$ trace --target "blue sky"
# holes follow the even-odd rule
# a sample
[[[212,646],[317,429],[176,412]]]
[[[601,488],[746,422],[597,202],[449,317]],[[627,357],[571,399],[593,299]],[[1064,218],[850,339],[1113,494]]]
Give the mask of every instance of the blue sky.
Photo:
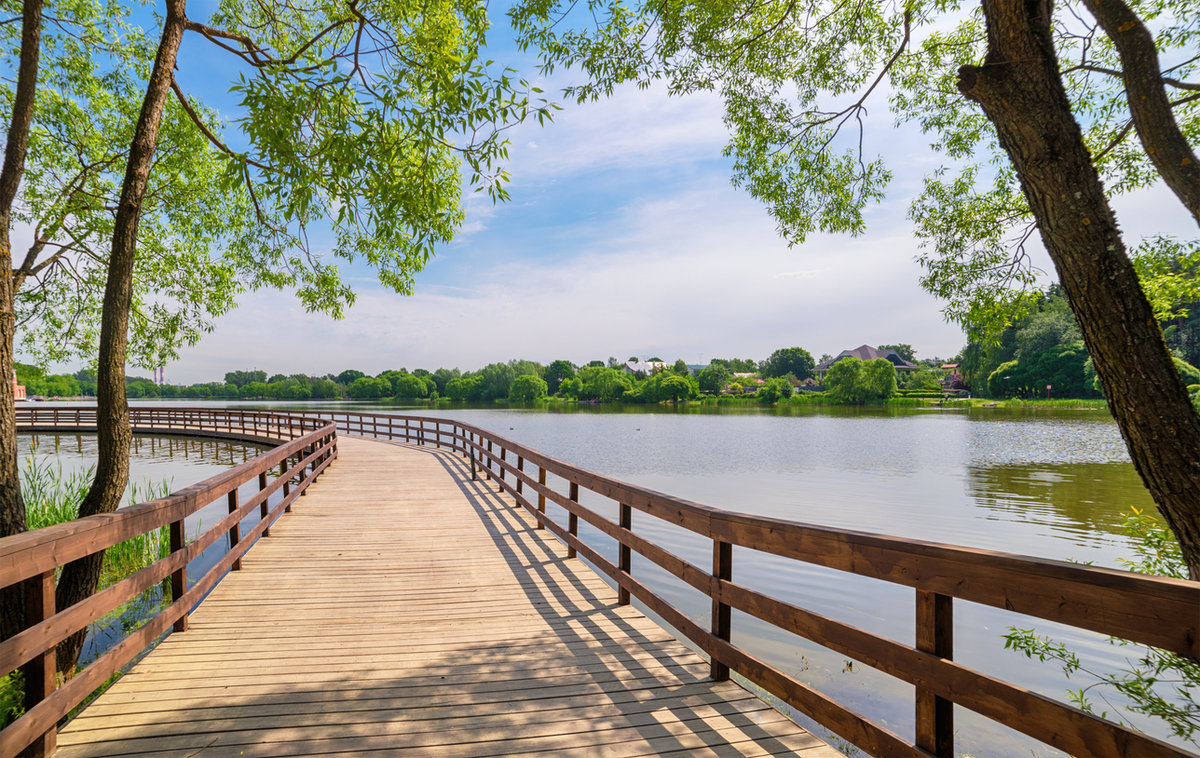
[[[917,245],[904,214],[923,174],[936,164],[919,132],[890,128],[890,118],[879,119],[868,134],[868,149],[883,144],[897,175],[886,203],[869,211],[869,232],[861,237],[814,235],[803,245],[788,249],[765,208],[730,183],[730,164],[719,155],[726,140],[719,99],[711,96],[669,98],[663,90],[628,88],[601,102],[567,107],[545,128],[527,124],[511,131],[511,202],[497,206],[481,195],[467,200],[468,219],[458,240],[442,248],[416,282],[415,295],[403,298],[378,286],[366,270],[351,269],[359,300],[341,321],[305,314],[288,292],[261,292],[244,295],[241,307],[217,321],[216,329],[166,368],[168,381],[186,383],[219,379],[229,369],[260,368],[272,373],[328,373],[351,367],[373,373],[392,368],[480,367],[490,362],[522,357],[543,362],[655,356],[702,364],[715,357],[764,358],[777,348],[801,345],[817,357],[862,344],[911,343],[920,357],[952,357],[964,344],[962,332],[942,319],[940,302],[920,289]],[[225,54],[190,35],[178,74],[186,91],[209,91],[235,70]],[[1185,214],[1155,191],[1122,203],[1139,231],[1192,228]],[[489,53],[500,61],[513,60],[513,50],[498,43]],[[209,96],[211,106],[228,109],[232,101]],[[538,82],[551,93],[566,80]]]

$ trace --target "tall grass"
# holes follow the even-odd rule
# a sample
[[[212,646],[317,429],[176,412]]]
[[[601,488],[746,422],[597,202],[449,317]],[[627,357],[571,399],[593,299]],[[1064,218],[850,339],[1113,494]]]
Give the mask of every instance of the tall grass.
[[[94,477],[94,466],[70,472],[64,471],[60,459],[39,457],[35,451],[27,457],[21,471],[22,491],[26,506],[28,526],[31,530],[62,523],[78,518],[80,505]],[[135,536],[106,550],[102,566],[99,589],[103,589],[160,559],[166,557],[169,552],[169,538],[168,527]],[[127,498],[129,504],[164,497],[170,494],[172,484],[168,478],[158,482],[131,483]]]
[[[32,530],[67,522],[78,518],[80,505],[94,477],[94,466],[74,471],[64,471],[61,460],[55,456],[38,456],[36,448],[25,460],[20,472],[28,526]],[[168,555],[170,551],[169,530],[165,526],[114,545],[105,551],[98,590],[106,588]],[[169,578],[159,585],[148,589],[94,623],[93,627],[120,627],[123,635],[137,629],[170,599]],[[19,670],[0,679],[0,729],[7,725],[24,713],[23,679]],[[130,504],[167,496],[171,490],[171,480],[164,479],[158,482],[131,483],[127,497]]]

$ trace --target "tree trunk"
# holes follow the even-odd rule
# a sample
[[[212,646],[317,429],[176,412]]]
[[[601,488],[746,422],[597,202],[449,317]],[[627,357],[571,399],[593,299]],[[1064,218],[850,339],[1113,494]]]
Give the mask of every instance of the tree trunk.
[[[129,315],[132,296],[132,279],[142,200],[146,190],[163,110],[169,96],[177,54],[185,28],[185,0],[168,0],[162,35],[132,143],[117,212],[102,313],[97,380],[97,413],[98,461],[94,481],[80,507],[80,517],[110,512],[118,508],[128,482],[131,429],[125,386]],[[97,590],[103,555],[96,554],[65,565],[57,587],[56,602],[60,610],[86,599]],[[76,664],[86,632],[82,631],[62,642],[58,649],[58,669],[70,673]]]
[[[961,67],[958,86],[963,95],[979,104],[998,131],[1000,143],[1011,159],[1094,362],[1095,368],[1136,468],[1181,545],[1191,578],[1200,580],[1200,418],[1193,409],[1127,254],[1115,219],[1067,98],[1052,43],[1050,0],[983,0],[988,36],[988,52],[984,65]]]
[[[26,510],[21,496],[18,466],[14,395],[11,380],[14,371],[15,297],[10,234],[11,214],[23,174],[36,93],[42,22],[42,0],[25,0],[23,7],[22,40],[15,98],[7,138],[3,168],[0,172],[0,538],[27,530]],[[0,639],[6,639],[24,628],[25,606],[21,587],[15,586],[0,591]]]

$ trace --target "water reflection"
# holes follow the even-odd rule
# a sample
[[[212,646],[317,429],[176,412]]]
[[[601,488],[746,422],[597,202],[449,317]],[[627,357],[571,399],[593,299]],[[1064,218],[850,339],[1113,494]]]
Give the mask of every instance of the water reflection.
[[[1125,515],[1133,508],[1154,512],[1153,500],[1129,463],[1079,462],[1063,463],[989,465],[968,464],[967,469],[968,493],[979,508],[992,511],[996,520],[1047,526],[1067,531],[1082,545],[1088,545],[1101,534],[1120,534]]]

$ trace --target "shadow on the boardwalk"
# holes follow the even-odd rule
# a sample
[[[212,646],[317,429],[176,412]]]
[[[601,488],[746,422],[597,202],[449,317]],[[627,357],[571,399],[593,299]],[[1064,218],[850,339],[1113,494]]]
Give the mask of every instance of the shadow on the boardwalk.
[[[617,607],[615,593],[575,561],[567,561],[559,544],[534,531],[528,517],[482,482],[473,482],[462,459],[444,451],[414,448],[435,457],[451,478],[484,530],[474,545],[494,544],[513,576],[504,593],[452,581],[428,589],[421,576],[359,576],[362,582],[331,592],[313,592],[281,575],[276,586],[288,589],[254,599],[254,612],[240,621],[226,620],[218,600],[206,625],[226,628],[222,635],[181,635],[177,646],[164,645],[73,723],[58,755],[62,758],[105,755],[244,756],[403,754],[469,758],[518,754],[551,756],[766,755],[830,749],[734,684],[707,681],[707,665],[663,631],[647,623],[630,607]],[[288,597],[330,610],[333,621],[319,625],[297,623]],[[391,550],[420,549],[420,534]],[[364,534],[365,551],[389,550]],[[443,554],[429,570],[443,572],[450,563]],[[513,618],[507,629],[495,620],[508,614]],[[242,639],[232,650],[222,639]]]

